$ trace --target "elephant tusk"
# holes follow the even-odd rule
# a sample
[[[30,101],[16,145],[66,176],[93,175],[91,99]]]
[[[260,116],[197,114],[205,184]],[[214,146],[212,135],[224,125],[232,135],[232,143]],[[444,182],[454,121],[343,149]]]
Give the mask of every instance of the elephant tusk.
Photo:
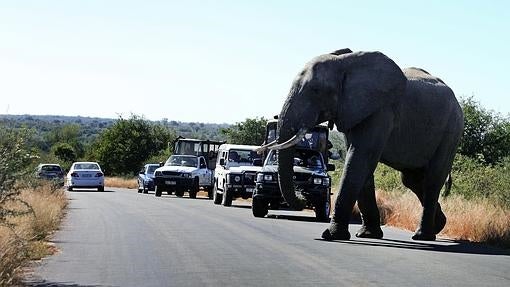
[[[256,149],[256,152],[260,154],[261,153],[271,147],[277,144],[277,141],[275,140],[271,142]]]
[[[300,129],[297,134],[295,134],[292,138],[285,142],[278,145],[272,146],[268,149],[275,150],[279,150],[286,149],[295,145],[300,142],[305,135],[307,131],[306,129]]]

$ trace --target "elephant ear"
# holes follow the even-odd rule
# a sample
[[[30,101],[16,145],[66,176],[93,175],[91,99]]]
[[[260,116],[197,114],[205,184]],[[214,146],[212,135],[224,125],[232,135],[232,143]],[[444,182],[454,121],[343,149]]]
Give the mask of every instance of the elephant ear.
[[[340,94],[338,99],[337,124],[339,130],[346,131],[352,128],[371,115],[386,106],[394,105],[404,94],[407,81],[402,71],[393,61],[383,54],[379,52],[358,52],[339,56],[339,62],[341,66],[340,78]]]

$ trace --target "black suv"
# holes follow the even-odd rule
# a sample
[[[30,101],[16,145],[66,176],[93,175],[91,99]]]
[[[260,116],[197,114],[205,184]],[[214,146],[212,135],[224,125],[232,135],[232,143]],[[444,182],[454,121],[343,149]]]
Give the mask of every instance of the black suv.
[[[302,194],[306,198],[307,204],[307,208],[314,208],[317,221],[328,222],[329,218],[331,203],[331,182],[330,177],[327,173],[328,170],[334,170],[334,165],[324,163],[323,157],[321,153],[310,149],[296,148],[294,159],[294,183],[297,192]],[[277,209],[285,203],[280,190],[278,180],[277,152],[273,149],[268,155],[264,163],[262,170],[257,174],[256,187],[253,195],[252,212],[255,217],[263,217],[268,214],[268,209]]]

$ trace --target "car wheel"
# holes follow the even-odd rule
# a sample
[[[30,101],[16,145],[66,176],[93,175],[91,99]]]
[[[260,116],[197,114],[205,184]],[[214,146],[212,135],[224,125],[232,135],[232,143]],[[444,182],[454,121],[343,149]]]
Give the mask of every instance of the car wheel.
[[[330,220],[329,216],[330,214],[331,205],[329,200],[326,199],[324,202],[320,203],[316,206],[315,207],[316,220],[319,222],[329,222]]]
[[[138,181],[138,193],[142,193],[143,189],[144,190],[143,186],[143,182],[141,186],[140,184],[140,181]]]
[[[228,207],[232,205],[232,196],[228,191],[226,188],[223,192],[222,203],[222,205]]]
[[[155,188],[155,196],[157,197],[161,197],[162,193],[162,189],[161,187],[156,185]]]
[[[148,194],[149,189],[148,188],[144,186],[143,188],[143,192],[144,194]]]
[[[97,188],[98,192],[104,192],[104,186],[100,186],[99,188],[98,186],[98,190]]]
[[[213,203],[217,205],[219,205],[222,201],[222,194],[219,194],[217,189],[217,185],[215,183],[213,189],[213,190],[212,194],[213,192]]]
[[[207,186],[206,190],[208,194],[208,198],[211,199],[213,199],[213,190],[212,186],[208,187]]]
[[[197,177],[195,177],[193,182],[193,186],[189,192],[189,197],[194,199],[195,197],[196,199],[197,194],[199,191],[200,186],[199,185],[199,178]]]
[[[259,217],[261,218],[267,215],[268,213],[268,205],[266,201],[260,198],[253,198],[252,207],[252,212],[255,217]]]

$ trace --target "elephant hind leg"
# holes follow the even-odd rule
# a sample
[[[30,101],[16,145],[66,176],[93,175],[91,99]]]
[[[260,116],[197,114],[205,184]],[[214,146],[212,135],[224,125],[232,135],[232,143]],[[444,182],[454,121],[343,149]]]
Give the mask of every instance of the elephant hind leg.
[[[374,238],[379,239],[383,237],[383,233],[380,224],[380,216],[376,201],[375,194],[374,176],[370,175],[367,179],[364,186],[361,191],[357,202],[359,207],[362,219],[362,226],[360,230],[359,229],[355,236],[362,238]]]
[[[424,196],[425,190],[424,186],[425,176],[425,171],[421,169],[416,170],[405,170],[401,172],[402,180],[403,184],[413,192],[418,198],[423,208],[424,206]],[[438,201],[436,208],[435,216],[434,221],[434,233],[437,234],[443,229],[446,224],[446,217],[441,208],[441,207]]]

